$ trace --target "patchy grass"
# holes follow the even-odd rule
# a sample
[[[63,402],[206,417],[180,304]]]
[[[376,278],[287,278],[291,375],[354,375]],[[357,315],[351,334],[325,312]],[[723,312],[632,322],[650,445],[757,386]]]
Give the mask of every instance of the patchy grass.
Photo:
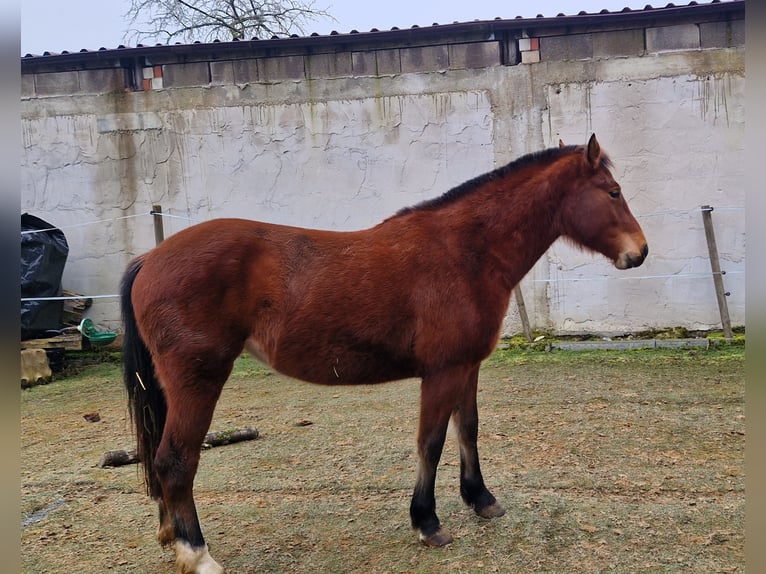
[[[704,350],[664,350],[553,352],[514,349],[496,352],[483,367],[480,385],[480,448],[486,482],[509,512],[499,520],[482,521],[460,502],[458,484],[459,464],[455,439],[448,440],[439,471],[437,491],[438,514],[457,539],[445,549],[424,549],[409,526],[408,509],[416,463],[414,443],[419,389],[415,380],[370,387],[321,387],[288,380],[248,358],[240,359],[219,403],[212,431],[255,425],[261,433],[259,440],[204,451],[195,487],[199,513],[213,556],[231,572],[568,572],[743,572],[744,564],[744,347],[723,345]],[[160,549],[154,538],[157,522],[155,505],[144,494],[137,466],[98,469],[97,462],[104,451],[132,446],[118,364],[110,361],[81,368],[72,376],[22,392],[22,551],[24,572],[174,572],[172,552]],[[97,410],[102,420],[88,424],[81,415]]]

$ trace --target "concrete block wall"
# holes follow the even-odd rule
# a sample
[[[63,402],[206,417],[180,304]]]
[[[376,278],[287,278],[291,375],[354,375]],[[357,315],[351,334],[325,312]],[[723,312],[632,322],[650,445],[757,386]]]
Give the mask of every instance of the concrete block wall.
[[[78,70],[22,75],[21,91],[23,97],[41,97],[52,96],[118,92],[130,89],[132,82],[130,78],[130,71],[123,68],[108,68],[106,69]]]
[[[605,261],[557,242],[521,283],[533,328],[558,332],[620,333],[669,326],[708,330],[719,323],[698,205],[712,204],[733,323],[744,324],[744,225],[743,220],[744,56],[742,21],[639,23],[632,27],[622,21],[618,28],[603,30],[529,27],[491,36],[483,29],[466,42],[452,33],[448,42],[361,43],[344,50],[297,50],[270,53],[218,52],[205,59],[196,50],[181,57],[158,51],[122,67],[67,69],[43,65],[22,75],[23,151],[21,208],[64,228],[71,247],[64,281],[67,288],[89,295],[116,293],[120,273],[129,259],[153,247],[151,205],[162,204],[166,236],[198,221],[224,216],[241,216],[279,223],[331,229],[360,229],[526,153],[565,142],[582,144],[593,131],[616,162],[615,173],[650,240],[652,254],[644,267],[619,274]],[[117,300],[97,299],[89,312],[98,325],[119,327]],[[512,302],[504,328],[505,335],[520,332],[520,319]]]
[[[527,54],[521,63],[534,63],[542,61],[591,59],[648,55],[671,51],[677,51],[744,47],[744,20],[734,22],[690,23],[600,32],[570,33],[532,38],[539,41],[539,48],[530,48],[529,39],[522,39],[522,55]],[[539,49],[540,54],[536,57],[529,53]]]
[[[674,51],[703,50],[744,47],[744,20],[737,20],[628,28],[618,30],[578,32],[534,32],[540,36],[514,35],[499,40],[444,43],[436,45],[341,51],[313,54],[273,55],[259,57],[225,56],[221,59],[185,62],[146,61],[140,81],[133,80],[134,69],[125,68],[90,69],[23,74],[22,79],[22,97],[36,97],[191,87],[213,85],[366,76],[373,76],[455,69],[479,69],[507,64],[534,64],[544,61],[576,60],[638,56]],[[509,54],[507,63],[503,58],[504,51]]]
[[[324,79],[343,77],[388,75],[395,74],[470,68],[474,69],[500,65],[500,45],[497,41],[465,44],[445,45],[315,54],[176,64],[163,65],[163,88],[172,88],[218,84],[246,84],[254,82],[273,82],[289,80]]]

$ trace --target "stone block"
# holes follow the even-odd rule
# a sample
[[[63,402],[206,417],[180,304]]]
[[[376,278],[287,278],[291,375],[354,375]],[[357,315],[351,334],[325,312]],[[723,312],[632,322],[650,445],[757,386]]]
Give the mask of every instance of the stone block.
[[[546,37],[540,38],[540,48],[541,58],[546,61],[580,60],[585,59],[589,59],[593,57],[593,34],[574,34],[572,35]]]
[[[173,64],[167,64],[163,66],[162,75],[164,80],[163,84],[165,88],[171,88],[197,86],[207,86],[210,82],[210,70],[208,62],[193,62],[195,63]]]
[[[598,33],[592,34],[593,50],[593,57],[598,58],[602,58],[626,56],[638,56],[644,54],[644,34],[643,29],[626,30]]]
[[[719,48],[740,47],[745,45],[745,26],[744,19],[730,22],[713,22],[700,24],[700,47],[704,49],[715,48]]]
[[[653,28],[646,29],[646,46],[648,53],[679,50],[692,50],[700,48],[700,30],[697,24],[683,24],[677,25]]]
[[[299,55],[281,57],[265,58],[259,61],[259,80],[264,81],[297,80],[305,79],[304,57]]]
[[[540,62],[541,57],[540,55],[540,51],[525,51],[521,53],[521,64],[531,64]]]
[[[305,58],[306,76],[311,79],[326,78],[333,78],[351,76],[353,70],[351,53],[347,52],[332,53],[311,55]]]
[[[452,69],[471,69],[497,66],[501,64],[500,50],[500,46],[498,42],[479,42],[477,43],[449,45],[449,67]]]
[[[377,66],[377,75],[398,74],[402,72],[401,58],[399,49],[388,49],[386,50],[380,50],[376,52]]]
[[[234,83],[234,69],[232,61],[210,61],[210,80],[212,84],[220,85],[225,84],[230,84]]]
[[[37,96],[56,95],[68,95],[79,92],[79,75],[77,71],[69,71],[65,72],[56,72],[35,74],[35,88]]]
[[[352,71],[354,76],[372,76],[377,75],[377,59],[375,51],[371,51],[367,52],[352,52],[351,56],[352,60]]]
[[[21,97],[32,97],[35,95],[34,74],[21,74]]]
[[[47,380],[52,377],[52,373],[45,349],[25,349],[21,351],[21,387],[27,387]]]
[[[127,90],[130,85],[128,77],[128,69],[120,68],[81,70],[79,73],[80,93],[109,93]]]
[[[432,46],[405,48],[400,50],[402,73],[412,72],[445,70],[449,68],[449,51],[446,45]]]
[[[746,29],[745,20],[738,20],[730,23],[731,35],[731,47],[744,47],[746,40]]]
[[[145,91],[163,89],[163,65],[149,65],[142,68],[142,89]]]
[[[245,84],[258,82],[260,78],[258,60],[254,59],[249,59],[247,60],[236,60],[232,62],[233,74],[233,82],[237,84]]]
[[[518,49],[521,51],[535,51],[539,50],[539,38],[530,38],[527,37],[523,38],[518,38]]]

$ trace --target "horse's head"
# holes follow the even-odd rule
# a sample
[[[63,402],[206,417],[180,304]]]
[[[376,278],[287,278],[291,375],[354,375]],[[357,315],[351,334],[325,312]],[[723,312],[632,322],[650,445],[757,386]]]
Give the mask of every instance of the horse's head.
[[[578,146],[573,149],[579,163],[575,171],[576,175],[565,185],[570,188],[564,198],[559,211],[562,234],[579,245],[598,252],[609,258],[618,269],[628,269],[642,264],[648,252],[647,241],[640,226],[632,214],[618,184],[610,172],[611,162],[607,155],[603,153],[594,133],[586,146]]]

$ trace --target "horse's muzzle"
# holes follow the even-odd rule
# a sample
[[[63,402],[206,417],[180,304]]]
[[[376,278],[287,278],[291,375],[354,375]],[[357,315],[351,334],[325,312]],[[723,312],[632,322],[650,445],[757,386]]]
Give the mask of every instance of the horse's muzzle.
[[[644,261],[648,253],[648,245],[645,243],[639,252],[626,252],[620,255],[619,259],[615,262],[615,266],[619,269],[624,270],[640,266]]]

